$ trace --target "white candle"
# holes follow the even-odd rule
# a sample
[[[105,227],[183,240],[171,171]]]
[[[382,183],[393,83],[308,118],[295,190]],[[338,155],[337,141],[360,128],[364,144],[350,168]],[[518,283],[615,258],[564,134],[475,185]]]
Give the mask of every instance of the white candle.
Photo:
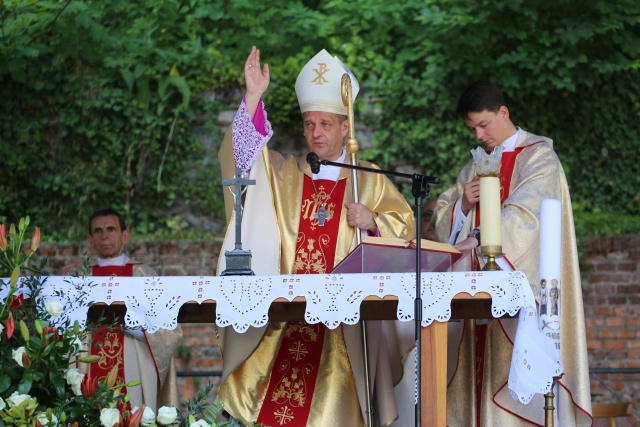
[[[561,201],[556,199],[545,199],[541,201],[540,211],[540,277],[547,279],[548,283],[552,279],[560,280],[561,266],[561,240],[562,210]]]
[[[553,350],[554,357],[559,358],[560,342],[560,317],[562,293],[561,288],[562,227],[562,204],[560,200],[552,199],[543,199],[540,205],[540,278],[539,311],[539,328],[545,335],[551,339],[554,345]]]
[[[488,176],[480,177],[480,210],[481,232],[481,244],[483,247],[488,246],[502,246],[501,223],[500,183],[499,177]]]

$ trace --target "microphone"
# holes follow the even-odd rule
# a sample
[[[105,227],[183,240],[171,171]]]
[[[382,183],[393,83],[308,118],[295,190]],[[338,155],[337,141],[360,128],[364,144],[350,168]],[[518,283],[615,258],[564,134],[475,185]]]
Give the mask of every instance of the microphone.
[[[306,160],[310,167],[313,174],[318,174],[320,170],[320,167],[321,163],[317,154],[313,152],[309,152],[307,155]]]

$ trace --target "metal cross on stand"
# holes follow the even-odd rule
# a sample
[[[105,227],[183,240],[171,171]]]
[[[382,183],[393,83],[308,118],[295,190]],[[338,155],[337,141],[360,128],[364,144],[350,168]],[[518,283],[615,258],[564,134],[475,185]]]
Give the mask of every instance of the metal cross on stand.
[[[244,179],[239,168],[236,168],[236,173],[234,179],[221,181],[223,186],[235,186],[234,192],[233,190],[236,234],[235,243],[235,248],[231,251],[225,251],[226,265],[226,269],[220,274],[221,276],[244,275],[255,275],[251,268],[251,251],[243,250],[241,240],[241,228],[243,211],[242,200],[243,186],[252,185],[256,184],[255,180]]]

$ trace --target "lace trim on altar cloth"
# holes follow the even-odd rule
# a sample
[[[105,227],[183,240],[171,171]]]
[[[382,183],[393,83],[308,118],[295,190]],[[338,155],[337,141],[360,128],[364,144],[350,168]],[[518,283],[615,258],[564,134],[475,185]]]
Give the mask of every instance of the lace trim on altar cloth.
[[[306,303],[305,320],[309,323],[322,323],[332,330],[342,324],[356,324],[360,319],[360,304],[368,296],[383,297],[394,294],[398,299],[397,318],[401,321],[412,321],[414,317],[415,273],[361,273],[354,274],[275,275],[269,276],[229,276],[93,277],[48,276],[45,280],[41,294],[43,298],[56,297],[65,305],[65,319],[72,323],[77,320],[83,328],[86,323],[89,299],[109,305],[115,302],[124,302],[128,311],[123,322],[126,328],[143,329],[150,333],[163,329],[177,328],[179,310],[184,303],[191,301],[201,303],[208,299],[216,301],[216,324],[221,327],[229,326],[242,333],[250,327],[260,327],[266,324],[271,303],[279,297],[291,302],[295,297],[305,297]],[[526,276],[520,271],[493,271],[489,272],[450,272],[421,274],[423,311],[422,326],[428,326],[434,321],[444,322],[451,319],[451,301],[456,294],[485,292],[492,296],[492,316],[519,315],[509,379],[509,387],[513,397],[527,404],[535,393],[546,393],[551,385],[551,377],[563,371],[560,362],[546,355],[551,354],[546,347],[553,344],[537,327],[535,300]],[[0,288],[0,297],[7,291]]]
[[[74,300],[75,296],[91,283],[91,301],[106,303],[124,302],[127,308],[125,325],[129,327],[141,327],[150,333],[163,329],[175,329],[180,306],[189,301],[202,302],[206,300],[217,301],[215,324],[222,327],[229,326],[242,333],[250,327],[261,327],[267,323],[269,306],[279,297],[291,301],[298,296],[307,300],[305,319],[308,323],[322,323],[332,330],[342,323],[355,325],[359,320],[361,303],[365,297],[393,295],[398,297],[397,318],[402,321],[410,321],[414,319],[415,273],[360,273],[351,274],[236,276],[90,277],[48,276],[43,291],[44,296],[65,295],[65,302]],[[451,300],[456,294],[464,292],[474,295],[480,291],[492,295],[492,315],[497,318],[507,314],[515,316],[522,307],[535,307],[535,301],[526,277],[522,272],[462,272],[422,273],[423,327],[435,321],[448,321],[451,317]],[[70,321],[77,320],[84,326],[88,307],[80,306],[69,309]]]
[[[248,176],[251,168],[273,134],[272,126],[267,117],[263,102],[260,101],[255,119],[256,124],[252,121],[243,98],[243,100],[234,118],[232,129],[233,150],[235,166],[241,170],[243,177]],[[258,129],[264,128],[266,135],[262,134]]]

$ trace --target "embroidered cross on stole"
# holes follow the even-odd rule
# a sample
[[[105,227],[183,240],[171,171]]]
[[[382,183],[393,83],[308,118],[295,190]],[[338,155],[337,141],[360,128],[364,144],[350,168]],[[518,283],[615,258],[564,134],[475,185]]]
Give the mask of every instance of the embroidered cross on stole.
[[[124,334],[119,324],[112,327],[104,324],[96,325],[97,330],[92,333],[91,339],[90,354],[100,356],[100,361],[91,364],[89,372],[91,377],[101,379],[105,377],[117,363],[118,367],[118,382],[125,383],[124,366]],[[116,276],[129,277],[133,276],[133,264],[127,264],[123,266],[97,266],[92,267],[92,276]],[[126,387],[122,387],[122,394],[126,393]]]
[[[273,366],[265,398],[256,423],[266,426],[302,427],[307,425],[321,359],[326,327],[322,324],[308,324],[304,322],[290,322],[286,325],[283,338]],[[295,261],[293,270],[297,274],[321,274],[330,272],[334,265],[337,239],[346,183],[346,178],[336,182],[328,180],[316,180],[315,184],[320,197],[325,197],[330,190],[336,186],[329,199],[325,200],[326,215],[321,219],[317,214],[322,202],[314,189],[310,177],[305,176]],[[325,223],[320,227],[319,220]]]

